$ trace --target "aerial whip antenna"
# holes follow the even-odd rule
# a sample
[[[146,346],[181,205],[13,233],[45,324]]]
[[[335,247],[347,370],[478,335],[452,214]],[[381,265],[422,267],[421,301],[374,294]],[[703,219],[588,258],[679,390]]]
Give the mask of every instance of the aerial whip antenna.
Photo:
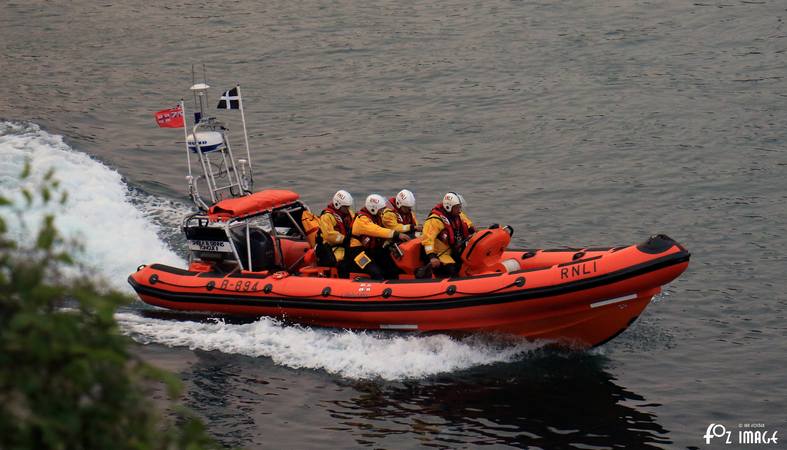
[[[209,84],[207,82],[206,67],[204,63],[203,64],[203,81],[205,85]],[[207,93],[207,91],[205,91],[205,101],[206,105],[210,105]]]

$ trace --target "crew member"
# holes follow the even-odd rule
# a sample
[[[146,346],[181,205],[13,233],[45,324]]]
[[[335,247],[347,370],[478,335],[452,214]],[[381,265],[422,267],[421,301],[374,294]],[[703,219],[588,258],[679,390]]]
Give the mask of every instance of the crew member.
[[[310,248],[315,248],[318,234],[320,230],[320,219],[316,216],[304,205],[301,215],[301,223],[305,236]]]
[[[399,241],[407,241],[411,238],[405,234],[383,227],[382,218],[382,213],[386,203],[385,199],[376,193],[367,197],[364,208],[359,211],[352,224],[352,238],[349,252],[346,258],[348,266],[351,271],[360,271],[368,274],[374,279],[398,278],[398,269],[391,257],[390,252],[384,245],[388,240]]]
[[[406,234],[411,237],[414,237],[416,231],[421,231],[422,227],[418,224],[414,209],[415,205],[415,198],[412,192],[406,189],[403,189],[393,197],[390,198],[387,206],[383,212],[382,220],[385,227]]]
[[[340,278],[347,278],[348,272],[345,261],[345,254],[350,245],[352,226],[354,215],[352,208],[354,204],[353,198],[350,193],[344,190],[339,190],[334,195],[331,201],[321,213],[319,221],[320,230],[315,251],[319,265],[324,266],[337,267]]]
[[[461,261],[461,255],[464,245],[474,232],[473,224],[463,211],[464,200],[460,195],[454,192],[449,192],[444,197],[442,201],[433,208],[429,216],[424,222],[421,242],[427,257],[428,265],[437,276],[444,277],[449,277],[457,274]]]

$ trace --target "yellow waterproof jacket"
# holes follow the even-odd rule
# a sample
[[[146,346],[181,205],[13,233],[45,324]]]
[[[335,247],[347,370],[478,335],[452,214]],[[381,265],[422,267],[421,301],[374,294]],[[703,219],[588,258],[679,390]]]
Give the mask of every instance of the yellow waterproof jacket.
[[[364,208],[359,212],[354,221],[352,227],[352,239],[350,245],[352,247],[364,246],[368,248],[383,244],[381,240],[385,240],[393,238],[397,232],[394,230],[383,227],[377,224],[371,219],[370,215]]]
[[[349,223],[341,220],[341,216],[337,217],[338,213],[335,213],[332,208],[327,208],[321,215],[319,220],[320,224],[320,230],[322,238],[324,244],[332,247],[333,252],[337,262],[343,261],[345,250],[343,244],[345,239],[351,231],[347,229]],[[354,213],[351,211],[349,221],[353,221]]]
[[[401,217],[401,213],[393,209],[386,208],[383,213],[382,219],[383,225],[387,228],[403,233],[410,233],[419,224],[413,211],[410,212],[411,218],[410,223],[403,223],[402,220],[407,220]]]
[[[320,229],[320,219],[313,214],[308,210],[303,210],[301,220],[303,228],[306,235],[306,238],[311,248],[315,248],[316,242],[317,234]]]
[[[441,217],[433,213],[425,220],[421,237],[421,243],[424,248],[425,253],[429,255],[433,254],[437,256],[443,264],[451,264],[456,262],[451,254],[450,246],[448,242],[439,238],[440,234],[446,229],[445,225]],[[464,212],[460,212],[460,219],[465,223],[468,229],[473,229],[472,221],[466,216]]]

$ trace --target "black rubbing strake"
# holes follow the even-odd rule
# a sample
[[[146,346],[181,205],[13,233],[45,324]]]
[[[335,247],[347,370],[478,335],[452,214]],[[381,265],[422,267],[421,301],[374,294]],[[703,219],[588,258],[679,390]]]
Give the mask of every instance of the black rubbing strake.
[[[679,252],[614,272],[594,277],[577,280],[557,285],[526,289],[496,294],[481,294],[450,299],[425,300],[423,296],[409,300],[398,300],[385,302],[363,301],[365,302],[334,300],[329,301],[305,297],[275,298],[247,297],[243,298],[227,295],[184,293],[172,292],[140,284],[129,275],[128,281],[137,292],[167,301],[210,304],[219,302],[226,305],[261,306],[273,306],[281,308],[305,308],[319,310],[362,311],[401,311],[434,310],[478,306],[532,300],[575,292],[615,283],[688,261],[691,255],[687,252]]]

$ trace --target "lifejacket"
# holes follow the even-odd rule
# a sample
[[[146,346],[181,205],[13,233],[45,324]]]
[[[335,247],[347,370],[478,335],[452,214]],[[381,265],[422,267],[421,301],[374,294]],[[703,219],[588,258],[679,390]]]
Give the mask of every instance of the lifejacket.
[[[381,248],[386,240],[386,239],[365,235],[353,235],[353,237],[359,240],[362,244],[364,248],[369,250]],[[361,216],[367,217],[375,224],[383,228],[382,220],[379,214],[377,215],[373,215],[364,207],[358,211],[354,220],[357,220]]]
[[[396,214],[398,222],[403,225],[409,225],[412,227],[409,229],[413,230],[415,226],[414,220],[414,216],[412,212],[408,214],[403,214],[397,207],[395,202],[397,198],[391,197],[388,201],[391,206],[390,210]]]
[[[471,233],[464,220],[462,220],[461,215],[451,215],[445,210],[442,204],[437,204],[432,210],[428,219],[436,218],[442,221],[444,225],[444,230],[436,237],[440,240],[448,244],[454,250],[458,250],[458,245],[462,242],[469,238]]]
[[[330,213],[336,218],[336,230],[346,238],[341,246],[349,248],[350,241],[348,233],[351,233],[353,218],[351,214],[344,214],[333,206],[330,202],[320,214]],[[323,243],[321,233],[320,231],[318,235],[317,243]]]
[[[308,242],[310,247],[314,248],[316,244],[319,233],[319,219],[313,214],[307,210],[303,210],[301,218],[301,222]]]

